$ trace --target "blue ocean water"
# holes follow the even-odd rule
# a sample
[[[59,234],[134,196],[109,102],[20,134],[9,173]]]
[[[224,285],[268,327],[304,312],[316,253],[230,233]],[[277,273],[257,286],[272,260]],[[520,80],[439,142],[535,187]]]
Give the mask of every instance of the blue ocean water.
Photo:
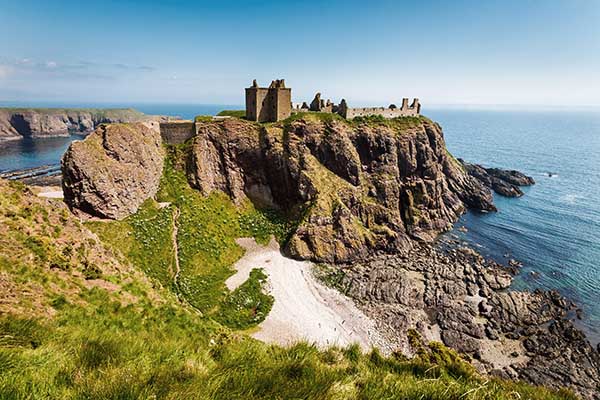
[[[468,229],[468,233],[454,232],[476,246],[480,252],[503,263],[507,262],[506,254],[523,262],[524,266],[514,282],[515,289],[557,289],[582,307],[584,315],[580,325],[594,344],[600,342],[600,112],[506,111],[430,110],[427,115],[442,125],[448,150],[457,157],[484,165],[519,170],[533,177],[537,184],[524,190],[525,196],[514,200],[495,195],[495,202],[500,212],[486,214],[469,212],[457,224]]]
[[[466,227],[468,232],[453,232],[478,248],[481,253],[503,263],[507,262],[506,254],[525,263],[521,273],[515,278],[515,289],[557,289],[584,309],[584,317],[580,324],[594,344],[600,341],[600,112],[536,111],[498,111],[425,109],[425,114],[442,125],[448,149],[457,157],[484,165],[519,170],[534,177],[537,184],[524,190],[526,194],[520,199],[510,199],[494,196],[500,212],[485,214],[468,212],[456,225]],[[0,170],[32,167],[57,163],[70,142],[78,137],[58,138],[29,141],[8,142],[0,145]],[[241,106],[168,104],[86,104],[85,107],[133,107],[149,114],[177,115],[187,119],[199,114],[212,115],[223,109],[241,109]],[[49,103],[28,106],[49,107]],[[83,106],[66,104],[61,107]]]

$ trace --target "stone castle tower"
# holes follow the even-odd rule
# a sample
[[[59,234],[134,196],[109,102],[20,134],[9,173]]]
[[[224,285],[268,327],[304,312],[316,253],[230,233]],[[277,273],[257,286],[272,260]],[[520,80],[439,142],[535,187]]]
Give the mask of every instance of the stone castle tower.
[[[288,118],[291,114],[292,103],[291,102],[291,88],[286,88],[284,79],[279,79],[271,82],[269,88],[262,88],[258,86],[256,80],[254,80],[252,86],[245,89],[246,99],[246,117],[248,120],[262,122],[274,122]]]

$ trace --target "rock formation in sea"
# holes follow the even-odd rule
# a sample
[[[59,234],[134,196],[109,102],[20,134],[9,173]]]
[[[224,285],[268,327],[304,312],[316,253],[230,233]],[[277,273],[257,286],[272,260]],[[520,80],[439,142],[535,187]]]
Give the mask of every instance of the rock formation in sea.
[[[469,174],[486,186],[492,189],[497,193],[503,196],[510,197],[519,197],[523,195],[523,191],[518,187],[523,186],[529,186],[535,184],[534,179],[518,171],[512,170],[504,170],[497,168],[486,168],[478,164],[472,164],[460,159],[459,160]]]

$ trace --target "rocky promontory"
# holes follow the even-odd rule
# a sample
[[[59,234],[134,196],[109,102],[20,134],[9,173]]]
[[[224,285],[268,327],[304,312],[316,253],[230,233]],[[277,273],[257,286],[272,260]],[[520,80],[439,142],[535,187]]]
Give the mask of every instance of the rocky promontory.
[[[101,124],[109,123],[136,122],[161,119],[159,117],[146,115],[133,109],[73,109],[51,108],[0,108],[0,141],[27,138],[35,138],[65,136],[75,133],[90,133]]]
[[[569,387],[586,398],[600,399],[600,354],[574,325],[572,319],[576,306],[555,291],[540,291],[530,292],[509,290],[515,269],[508,268],[486,259],[470,248],[458,247],[449,250],[423,243],[403,254],[379,256],[367,261],[344,266],[330,266],[328,281],[334,282],[336,287],[354,299],[366,313],[375,319],[400,352],[411,353],[407,333],[414,329],[426,341],[438,341],[470,357],[472,362],[479,370],[491,375],[556,388]]]
[[[200,123],[197,136],[186,145],[180,157],[180,163],[191,185],[207,195],[216,189],[227,194],[238,204],[248,199],[258,206],[280,209],[299,221],[285,251],[293,257],[323,262],[350,262],[370,256],[374,252],[392,252],[409,249],[415,240],[431,241],[441,232],[446,231],[467,208],[490,211],[495,210],[490,189],[465,172],[461,164],[447,153],[440,125],[425,118],[392,120],[384,124],[371,121],[351,122],[338,118],[322,118],[309,114],[304,118],[266,126],[234,118]],[[133,212],[131,191],[126,192],[128,201],[122,201],[119,194],[130,189],[128,185],[113,184],[113,179],[107,180],[105,173],[97,174],[88,171],[101,169],[111,176],[116,173],[102,168],[105,151],[97,145],[97,153],[86,155],[86,162],[76,161],[82,153],[84,144],[73,144],[63,159],[66,201],[72,206],[94,215],[120,218]],[[100,203],[78,200],[74,185],[87,189],[86,193],[99,192],[99,185],[120,188],[112,195],[98,195],[104,200]],[[160,177],[161,170],[152,167],[137,181],[140,186],[153,187]],[[119,166],[119,174],[129,177],[138,174],[134,164],[127,164],[110,155]],[[126,153],[139,160],[148,147],[139,143],[130,145]],[[91,136],[89,140],[102,135],[104,149],[112,143],[101,131]],[[139,204],[152,192],[139,192],[133,204]]]

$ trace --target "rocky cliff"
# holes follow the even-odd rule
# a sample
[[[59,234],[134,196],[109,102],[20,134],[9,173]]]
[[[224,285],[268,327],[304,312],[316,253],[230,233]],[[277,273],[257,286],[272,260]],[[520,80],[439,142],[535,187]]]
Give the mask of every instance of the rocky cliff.
[[[388,121],[368,120],[352,122],[330,116],[308,115],[298,119],[265,126],[234,118],[201,123],[198,135],[185,148],[180,160],[191,185],[206,194],[218,190],[226,193],[238,204],[249,198],[257,206],[279,209],[298,221],[298,226],[285,251],[294,257],[329,262],[347,262],[371,255],[374,251],[391,252],[410,248],[414,239],[431,241],[441,232],[449,229],[466,207],[487,211],[495,210],[490,190],[468,174],[460,163],[447,153],[440,126],[425,118],[409,118]],[[95,168],[95,158],[86,156],[86,161],[78,160],[83,144],[75,144],[66,154],[63,163],[67,201],[74,207],[96,215],[120,218],[133,211],[130,202],[111,196],[102,195],[102,203],[76,201],[79,190],[71,190],[72,182],[79,182],[91,192],[97,189],[99,181],[108,186],[114,184],[106,179],[104,173],[95,175],[81,174],[82,170]],[[140,143],[129,146],[130,156],[137,159],[147,146]],[[145,172],[144,180],[159,181],[160,170],[154,168]],[[134,165],[128,165],[111,156],[125,176]],[[111,138],[100,132],[94,136],[102,135],[105,148],[111,145]],[[138,204],[145,199],[139,198],[133,203]]]
[[[135,122],[154,118],[132,109],[35,109],[13,108],[0,108],[0,140],[20,139],[24,137],[31,138],[65,136],[74,133],[88,133],[94,130],[99,124],[106,123]]]
[[[193,185],[205,193],[217,189],[229,194],[236,202],[248,196],[254,203],[300,212],[303,216],[286,249],[292,256],[319,261],[344,262],[364,257],[376,250],[391,251],[409,248],[412,239],[432,240],[440,232],[448,229],[467,206],[482,210],[494,210],[490,191],[466,173],[446,151],[441,128],[425,118],[396,121],[351,123],[335,118],[323,120],[311,115],[288,123],[263,127],[236,119],[207,123],[202,126],[190,149],[189,177]]]
[[[138,207],[148,198],[153,197],[157,191],[163,168],[164,154],[157,124],[143,123],[117,124],[103,125],[82,141],[74,141],[62,158],[62,170],[64,171],[62,183],[65,200],[73,209],[106,218],[121,219],[137,211]]]

